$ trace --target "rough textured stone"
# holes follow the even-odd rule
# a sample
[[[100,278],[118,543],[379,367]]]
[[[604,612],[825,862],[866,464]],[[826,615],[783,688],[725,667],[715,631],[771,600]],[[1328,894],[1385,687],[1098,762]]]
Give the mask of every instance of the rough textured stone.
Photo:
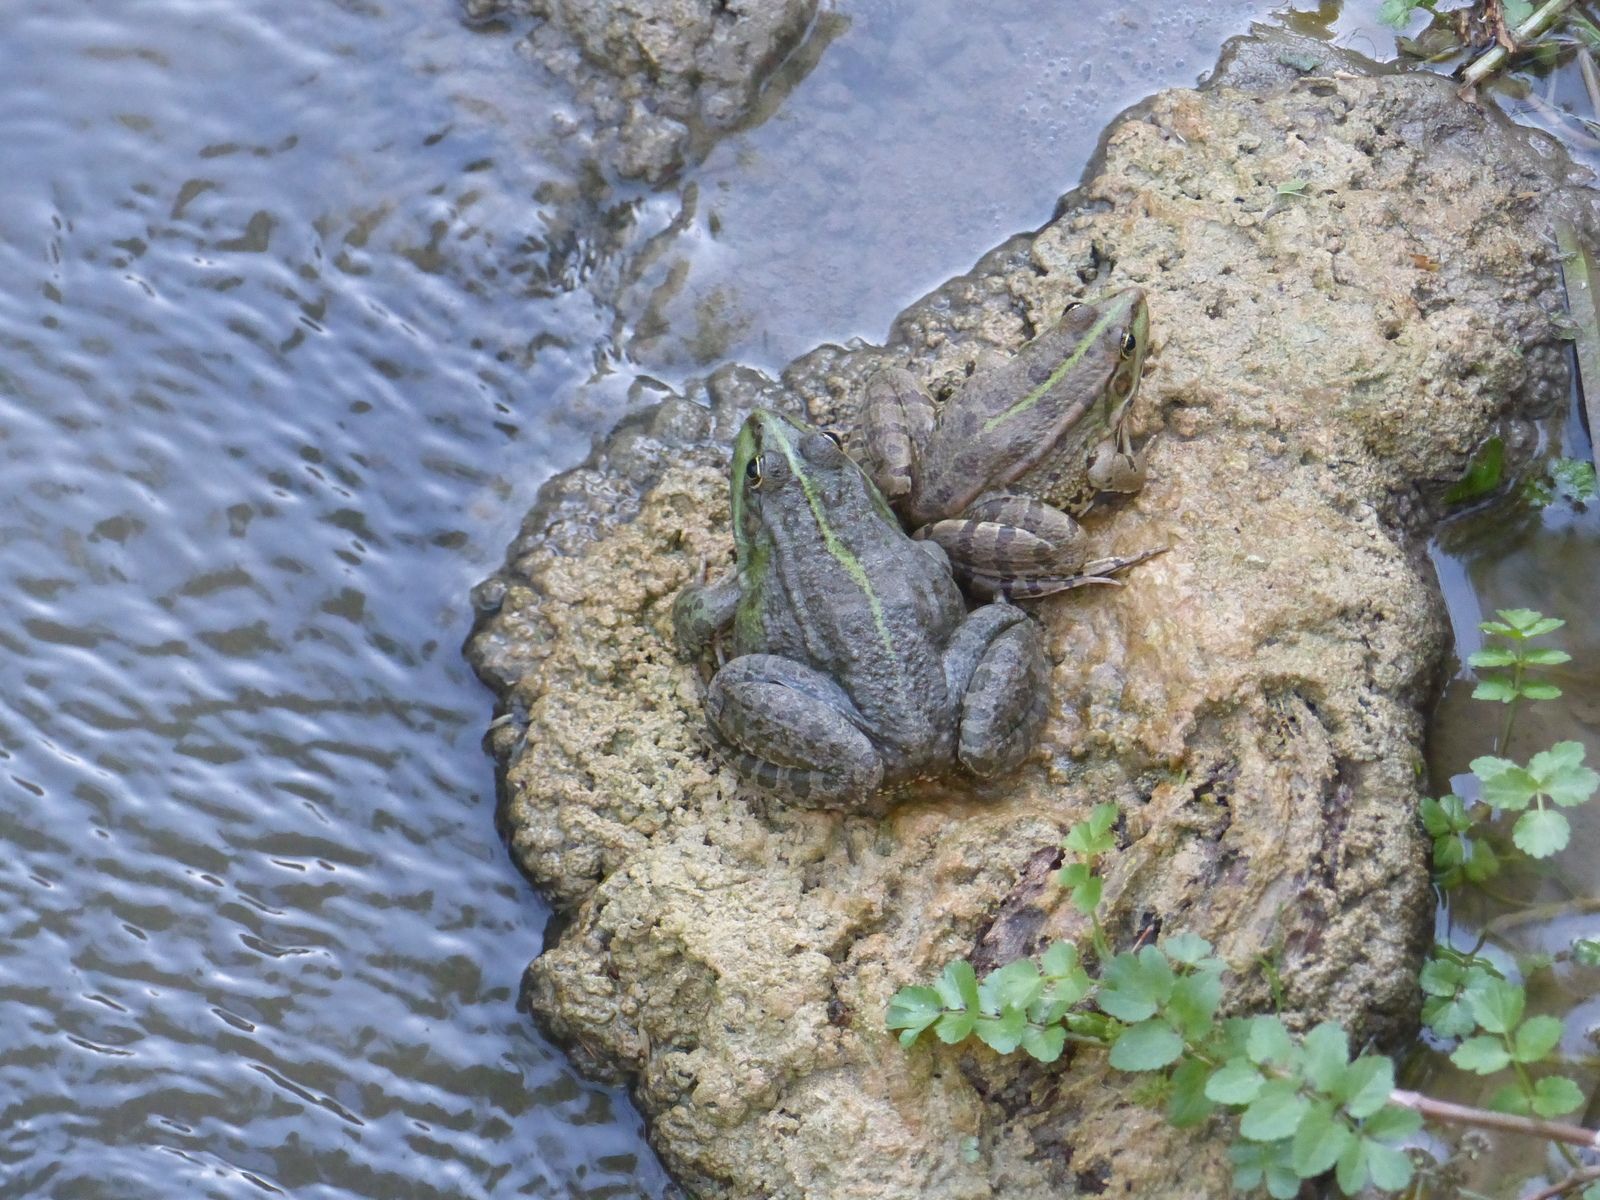
[[[1292,1022],[1338,1015],[1381,1040],[1410,1023],[1431,903],[1415,807],[1422,721],[1445,643],[1441,609],[1422,544],[1443,490],[1492,431],[1525,445],[1528,417],[1565,393],[1550,215],[1573,201],[1556,152],[1458,100],[1449,82],[1430,76],[1297,78],[1258,55],[1249,64],[1259,94],[1218,86],[1160,94],[1111,128],[1100,165],[1048,228],[1007,245],[903,314],[886,348],[818,349],[774,382],[737,368],[626,423],[586,466],[551,482],[482,601],[486,611],[469,652],[510,715],[491,735],[503,776],[503,820],[517,859],[560,909],[559,933],[527,977],[534,1010],[590,1071],[632,1081],[662,1157],[698,1196],[804,1199],[1227,1195],[1222,1126],[1180,1135],[1127,1098],[1128,1082],[1090,1053],[1047,1067],[977,1047],[900,1049],[881,1024],[888,996],[965,954],[986,968],[1085,930],[1050,879],[1062,832],[1097,802],[1115,799],[1126,813],[1107,883],[1108,934],[1119,948],[1158,931],[1203,933],[1232,965],[1227,1003],[1237,1012],[1269,1004],[1260,955],[1275,962]],[[1146,490],[1090,522],[1107,554],[1172,545],[1116,589],[1082,590],[1038,604],[1053,664],[1052,715],[1035,759],[1000,785],[931,784],[881,819],[797,811],[747,795],[701,744],[701,677],[671,653],[669,609],[677,589],[729,555],[725,449],[742,414],[759,401],[848,426],[864,374],[892,360],[948,386],[988,347],[1014,348],[1079,295],[1132,283],[1148,290],[1157,345],[1136,412],[1141,434],[1157,436]]]
[[[523,44],[529,55],[567,83],[591,114],[600,157],[622,176],[659,184],[689,160],[697,160],[716,137],[753,119],[763,92],[804,41],[816,15],[816,0],[463,0],[468,16],[481,20],[508,9],[539,19]]]

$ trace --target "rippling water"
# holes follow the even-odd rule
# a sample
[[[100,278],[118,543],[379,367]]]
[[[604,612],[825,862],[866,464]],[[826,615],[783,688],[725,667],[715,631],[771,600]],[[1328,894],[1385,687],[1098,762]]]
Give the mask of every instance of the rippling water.
[[[546,104],[503,39],[474,36],[444,7],[386,14],[356,6],[161,3],[12,9],[0,45],[0,446],[7,487],[0,508],[3,787],[0,826],[0,1192],[7,1196],[627,1196],[665,1192],[627,1101],[578,1079],[514,1008],[522,965],[538,948],[545,913],[493,837],[491,772],[478,747],[488,700],[459,657],[468,589],[499,555],[542,472],[581,451],[591,424],[538,402],[593,352],[531,349],[538,324],[515,294],[538,162],[506,113]],[[576,342],[593,305],[584,299],[558,318]]]
[[[544,141],[546,115],[571,102],[516,54],[516,22],[471,30],[450,4],[132,1],[115,6],[12,6],[0,45],[0,441],[8,485],[0,505],[0,672],[0,1196],[663,1196],[671,1191],[624,1096],[579,1080],[514,1007],[522,964],[538,950],[545,913],[493,836],[491,771],[478,746],[489,700],[459,658],[470,586],[497,561],[538,485],[618,414],[642,368],[666,378],[728,355],[773,366],[822,337],[880,336],[902,304],[1012,232],[1044,221],[1115,110],[1149,89],[1194,78],[1221,39],[1271,7],[1260,0],[1112,14],[1087,42],[1058,3],[1009,0],[976,24],[966,6],[855,2],[814,71],[768,122],[718,146],[681,189],[583,188],[573,150]]]

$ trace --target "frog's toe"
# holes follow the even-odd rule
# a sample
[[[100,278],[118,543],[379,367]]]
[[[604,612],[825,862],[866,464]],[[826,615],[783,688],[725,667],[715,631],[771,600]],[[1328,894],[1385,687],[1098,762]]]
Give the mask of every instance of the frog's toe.
[[[963,699],[957,757],[973,773],[984,779],[1016,768],[1032,750],[1046,714],[1048,698],[1046,662],[1036,626],[1029,622],[1014,624],[992,642],[978,664]]]

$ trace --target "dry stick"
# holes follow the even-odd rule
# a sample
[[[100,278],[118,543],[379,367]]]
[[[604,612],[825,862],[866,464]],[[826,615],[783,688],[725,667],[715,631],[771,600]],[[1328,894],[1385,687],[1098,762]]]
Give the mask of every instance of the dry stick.
[[[1532,13],[1529,18],[1512,31],[1513,37],[1519,44],[1545,31],[1572,4],[1574,0],[1548,0],[1545,4]],[[1501,46],[1497,45],[1467,67],[1462,75],[1463,90],[1472,88],[1501,67],[1508,57],[1508,52]]]
[[[1600,897],[1578,897],[1570,900],[1530,906],[1500,915],[1488,922],[1484,927],[1485,934],[1502,935],[1515,928],[1528,924],[1561,917],[1587,915],[1600,911]]]
[[[1592,54],[1587,47],[1581,47],[1577,56],[1581,75],[1591,103],[1591,107],[1597,120],[1600,120],[1600,70],[1597,70]]]
[[[1569,1176],[1565,1179],[1542,1190],[1527,1198],[1527,1200],[1552,1200],[1596,1180],[1600,1180],[1600,1167],[1588,1167]]]
[[[1439,1122],[1540,1137],[1554,1142],[1591,1149],[1600,1149],[1600,1132],[1579,1126],[1498,1112],[1437,1100],[1413,1091],[1395,1089],[1390,1093],[1389,1102],[1416,1111],[1425,1117]]]

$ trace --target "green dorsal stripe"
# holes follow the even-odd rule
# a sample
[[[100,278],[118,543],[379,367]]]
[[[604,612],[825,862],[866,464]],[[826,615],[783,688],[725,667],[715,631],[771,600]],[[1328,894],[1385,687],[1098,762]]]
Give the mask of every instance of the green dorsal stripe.
[[[1063,377],[1075,369],[1108,326],[1125,318],[1128,305],[1124,302],[1113,305],[1099,317],[1079,342],[1071,354],[1058,365],[1044,382],[1005,411],[989,419],[983,426],[983,433],[992,432],[995,428],[1027,411],[1060,382]]]
[[[766,432],[781,430],[780,442],[784,454],[795,477],[800,483],[827,552],[838,562],[866,598],[880,642],[892,662],[899,668],[899,657],[886,621],[882,605],[864,568],[853,553],[834,532],[812,482],[808,465],[803,461],[791,439],[789,427],[773,422],[764,422]],[[904,692],[905,682],[902,676],[901,683]]]

